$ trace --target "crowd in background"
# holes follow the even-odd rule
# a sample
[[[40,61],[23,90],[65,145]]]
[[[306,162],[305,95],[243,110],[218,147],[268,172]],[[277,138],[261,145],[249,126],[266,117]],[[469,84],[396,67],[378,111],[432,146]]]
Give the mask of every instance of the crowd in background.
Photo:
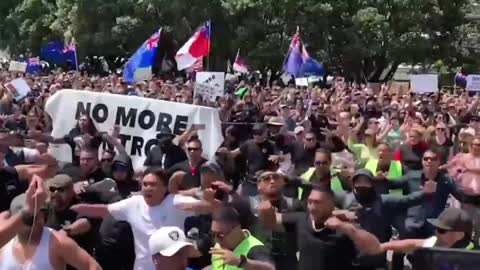
[[[70,269],[144,270],[161,269],[245,269],[249,270],[366,269],[403,269],[405,252],[413,269],[424,269],[424,257],[410,251],[433,246],[471,250],[478,249],[480,234],[480,96],[457,89],[422,95],[411,93],[393,93],[385,84],[377,91],[364,85],[336,80],[333,86],[299,87],[275,82],[270,85],[250,84],[240,80],[228,83],[226,94],[215,102],[209,102],[194,94],[194,83],[189,81],[155,79],[131,85],[114,75],[100,77],[73,72],[56,71],[45,75],[24,76],[32,91],[24,100],[16,101],[5,87],[0,88],[0,211],[20,212],[25,203],[25,192],[34,182],[46,185],[49,201],[35,206],[35,220],[0,249],[0,268],[9,270],[29,263],[37,269],[58,269],[67,263]],[[112,127],[112,133],[98,130],[90,115],[81,115],[75,127],[62,137],[53,138],[51,118],[44,110],[47,99],[62,89],[128,95],[218,108],[225,140],[211,160],[204,156],[198,126],[192,126],[184,134],[173,134],[170,127],[163,127],[157,136],[158,144],[149,150],[143,169],[133,168],[131,160],[119,140],[120,127]],[[72,151],[72,163],[58,162],[48,151],[51,144],[68,144]],[[0,74],[0,85],[4,84],[20,75],[3,70]],[[392,258],[387,261],[387,250],[394,251]],[[103,142],[110,146],[98,153]],[[32,253],[32,246],[38,247],[36,253]]]

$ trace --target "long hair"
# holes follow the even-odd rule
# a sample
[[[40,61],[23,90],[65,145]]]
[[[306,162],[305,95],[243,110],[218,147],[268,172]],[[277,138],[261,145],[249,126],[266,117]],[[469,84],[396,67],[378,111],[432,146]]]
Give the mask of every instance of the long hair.
[[[82,114],[81,113],[80,118],[84,116],[87,118],[87,124],[86,131],[89,135],[94,136],[98,134],[98,131],[92,118],[87,114]],[[80,129],[80,127],[78,121],[77,122],[76,128]]]

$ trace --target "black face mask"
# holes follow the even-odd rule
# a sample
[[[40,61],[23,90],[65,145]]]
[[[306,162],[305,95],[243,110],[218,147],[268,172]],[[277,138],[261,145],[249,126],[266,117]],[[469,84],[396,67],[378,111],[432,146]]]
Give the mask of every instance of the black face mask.
[[[171,145],[172,143],[172,139],[168,137],[164,138],[162,138],[158,139],[158,143],[160,147],[167,147]]]
[[[360,204],[369,204],[375,201],[377,195],[374,187],[355,187],[354,189],[354,193],[355,197]]]

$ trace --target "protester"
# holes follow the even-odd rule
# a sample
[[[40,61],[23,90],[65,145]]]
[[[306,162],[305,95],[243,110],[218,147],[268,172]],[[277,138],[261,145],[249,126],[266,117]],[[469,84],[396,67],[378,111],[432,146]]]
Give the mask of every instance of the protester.
[[[177,227],[163,227],[152,234],[149,240],[149,250],[152,255],[153,253],[152,259],[155,265],[155,270],[171,269],[172,270],[192,270],[186,266],[188,266],[188,258],[198,257],[200,254],[193,243],[188,241],[183,230]]]
[[[17,236],[0,249],[0,269],[22,269],[26,267],[34,267],[40,269],[59,269],[64,268],[68,265],[71,265],[77,269],[86,270],[100,270],[101,268],[98,264],[86,251],[82,249],[71,239],[49,228],[44,227],[46,215],[45,214],[45,209],[42,202],[38,202],[40,210],[33,218],[26,228],[21,229],[17,234]],[[16,197],[12,202],[10,212],[14,215],[18,214],[23,209],[26,202],[27,196],[23,194]],[[25,254],[22,258],[17,254]],[[29,250],[35,250],[34,254]]]

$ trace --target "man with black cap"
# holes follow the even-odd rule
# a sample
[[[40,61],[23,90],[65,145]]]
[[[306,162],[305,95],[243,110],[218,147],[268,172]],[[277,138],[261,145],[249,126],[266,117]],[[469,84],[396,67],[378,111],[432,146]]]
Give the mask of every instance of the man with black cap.
[[[247,174],[245,180],[241,185],[241,194],[247,196],[254,196],[258,194],[256,180],[254,176],[258,171],[266,169],[270,163],[268,159],[278,153],[274,143],[268,140],[268,131],[265,125],[266,124],[258,123],[252,128],[253,138],[246,141],[238,148],[232,151],[225,148],[218,149],[218,152],[223,153],[229,153],[234,158],[241,155],[247,160]]]
[[[159,167],[165,170],[177,163],[187,160],[187,157],[184,151],[178,146],[173,143],[173,139],[176,137],[168,126],[163,126],[160,131],[157,135],[158,144],[147,154],[147,157],[144,163],[144,166],[149,167]]]
[[[381,244],[381,248],[385,251],[390,250],[402,252],[411,252],[423,248],[439,247],[446,248],[468,250],[477,250],[478,246],[472,241],[473,222],[467,212],[457,208],[447,208],[435,219],[428,219],[429,223],[437,229],[435,235],[427,239],[411,239],[392,241]],[[412,261],[413,269],[422,269],[415,267],[422,265],[422,257],[413,253]]]

